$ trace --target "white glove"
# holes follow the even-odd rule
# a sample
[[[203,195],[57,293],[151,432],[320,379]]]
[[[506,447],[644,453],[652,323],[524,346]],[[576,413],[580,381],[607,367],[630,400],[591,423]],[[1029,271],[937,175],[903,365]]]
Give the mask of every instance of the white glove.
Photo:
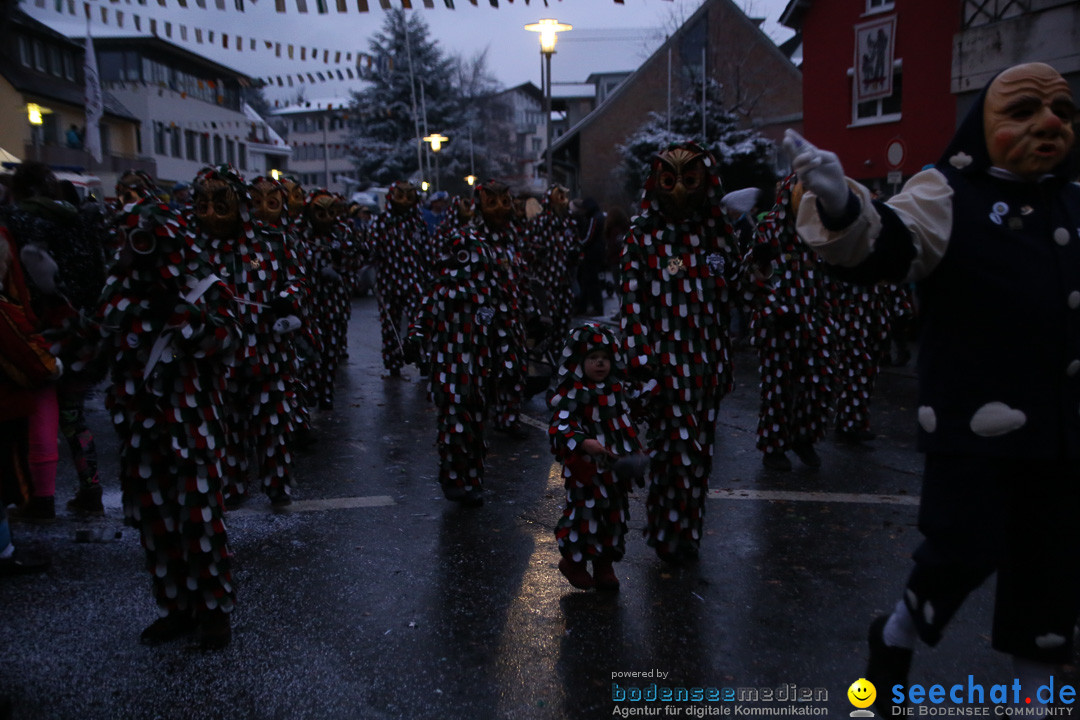
[[[299,328],[302,324],[300,319],[294,315],[288,315],[278,319],[273,323],[272,328],[275,333],[282,335],[292,332]]]
[[[849,191],[841,164],[835,153],[818,149],[793,130],[787,128],[783,142],[783,147],[791,160],[792,166],[804,188],[814,193],[826,214],[835,218],[842,216],[847,206]]]
[[[64,370],[64,366],[60,358],[56,356],[55,361],[56,371],[55,369],[54,379],[60,378],[63,374]]]
[[[26,272],[31,278],[34,284],[39,290],[47,295],[56,295],[56,275],[58,271],[58,267],[55,261],[45,249],[33,244],[27,244],[20,250],[20,260]]]

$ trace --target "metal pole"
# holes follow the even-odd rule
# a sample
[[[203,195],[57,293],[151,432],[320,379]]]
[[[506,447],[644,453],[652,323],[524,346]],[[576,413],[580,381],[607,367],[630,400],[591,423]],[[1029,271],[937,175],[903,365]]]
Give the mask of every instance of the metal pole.
[[[545,52],[546,76],[545,103],[546,135],[546,156],[545,161],[547,185],[549,187],[554,183],[554,175],[552,161],[552,144],[553,130],[551,121],[552,107],[551,57],[553,52]]]
[[[423,135],[420,137],[426,137],[430,136],[426,115],[426,99],[423,80],[419,82],[420,98],[420,115]],[[424,169],[425,175],[430,175],[431,165],[431,155],[434,151],[429,152],[429,148],[425,146],[424,159],[425,157]]]
[[[671,129],[671,101],[672,89],[671,85],[672,65],[672,51],[669,46],[667,54],[667,125],[666,129],[669,133]]]
[[[706,49],[703,45],[701,55],[702,79],[702,101],[701,105],[702,117],[702,139],[703,145],[707,145],[706,118],[706,93],[707,89],[706,74]]]
[[[438,152],[433,152],[435,163],[435,189],[437,193],[440,189],[440,172],[439,167]]]
[[[424,167],[422,152],[422,136],[419,130],[419,123],[413,62],[411,50],[411,41],[408,26],[408,19],[404,18],[404,30],[410,79],[410,87],[411,93],[415,135],[417,146],[418,172],[423,173]]]
[[[328,139],[328,127],[330,116],[328,111],[322,118],[323,137],[324,157],[324,166],[325,184],[324,186],[329,192],[330,188],[329,154]]]

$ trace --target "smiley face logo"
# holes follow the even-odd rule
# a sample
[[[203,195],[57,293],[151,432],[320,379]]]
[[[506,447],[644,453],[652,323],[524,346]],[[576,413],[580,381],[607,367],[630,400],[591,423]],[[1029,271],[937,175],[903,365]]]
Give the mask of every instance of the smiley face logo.
[[[849,700],[854,707],[861,709],[866,708],[873,704],[876,698],[876,689],[874,685],[864,678],[860,678],[853,683],[849,688],[847,694]]]

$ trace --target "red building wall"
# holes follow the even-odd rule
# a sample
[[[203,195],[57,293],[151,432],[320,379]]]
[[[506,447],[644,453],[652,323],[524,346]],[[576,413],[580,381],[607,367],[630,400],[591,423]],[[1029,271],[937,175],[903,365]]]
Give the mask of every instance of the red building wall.
[[[955,98],[950,93],[951,60],[954,34],[959,30],[961,0],[898,0],[892,11],[866,14],[864,0],[814,0],[803,18],[803,88],[805,137],[814,144],[837,153],[848,176],[889,191],[884,182],[889,170],[900,170],[905,180],[927,164],[936,161],[956,128]],[[896,21],[894,58],[902,59],[903,83],[900,120],[875,124],[853,125],[853,81],[847,71],[855,65],[855,25],[895,15]],[[904,145],[903,159],[898,167],[889,163],[886,149],[897,139]]]

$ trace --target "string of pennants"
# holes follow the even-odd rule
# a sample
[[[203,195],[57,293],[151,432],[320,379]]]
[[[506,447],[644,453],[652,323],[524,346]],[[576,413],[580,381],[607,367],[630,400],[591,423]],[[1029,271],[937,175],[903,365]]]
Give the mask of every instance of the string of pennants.
[[[392,58],[377,58],[365,52],[302,46],[273,40],[259,39],[148,17],[115,6],[169,7],[168,0],[106,0],[97,2],[99,20],[105,26],[125,29],[128,18],[137,33],[147,32],[153,36],[187,43],[219,45],[226,50],[234,49],[238,52],[273,52],[275,58],[333,66],[293,73],[265,76],[258,79],[261,84],[282,87],[325,82],[366,79],[393,69]],[[236,11],[244,12],[245,1],[255,5],[258,0],[171,0],[180,9],[189,9],[189,2],[204,10],[211,1],[218,10],[227,10],[230,1]],[[349,12],[349,0],[310,0],[317,14],[329,14],[331,2],[338,13]],[[51,0],[51,5],[55,12],[76,16],[76,0]],[[293,0],[300,15],[309,13],[309,0]],[[276,13],[287,13],[287,0],[273,0]],[[359,12],[369,12],[369,0],[353,0]],[[413,0],[394,0],[404,9],[413,9]],[[376,0],[382,9],[393,9],[392,0]],[[33,0],[37,7],[47,10],[50,0]],[[424,8],[434,8],[436,0],[420,0]],[[454,0],[443,0],[447,8],[454,9]],[[493,8],[498,8],[498,0],[487,0]],[[476,7],[481,0],[467,0]],[[550,0],[541,0],[546,8]],[[624,0],[613,0],[617,4],[624,4]],[[511,5],[514,0],[503,0]],[[531,0],[522,0],[527,6]]]

